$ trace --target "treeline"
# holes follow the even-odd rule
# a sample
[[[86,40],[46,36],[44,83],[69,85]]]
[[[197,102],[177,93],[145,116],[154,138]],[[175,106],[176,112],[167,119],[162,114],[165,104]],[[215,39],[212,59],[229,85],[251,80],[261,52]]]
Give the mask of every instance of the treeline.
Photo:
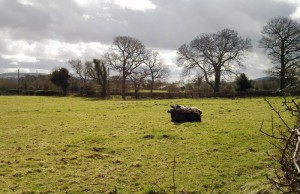
[[[70,60],[69,63],[77,76],[81,82],[81,89],[84,91],[89,91],[91,87],[91,83],[97,84],[100,91],[101,96],[105,98],[108,94],[110,87],[114,90],[119,90],[123,99],[125,99],[125,94],[129,88],[128,83],[130,85],[136,95],[147,84],[152,94],[156,82],[163,81],[169,76],[169,69],[158,52],[148,48],[140,41],[138,39],[127,36],[117,36],[113,41],[110,50],[101,56],[90,61],[82,61],[78,59]],[[113,77],[109,74],[115,75]]]
[[[280,83],[278,78],[267,77],[259,80],[249,80],[245,74],[241,74],[232,82],[221,81],[219,93],[215,93],[205,81],[202,77],[197,75],[185,81],[179,81],[171,83],[158,79],[152,84],[150,79],[146,79],[141,83],[139,92],[135,92],[134,82],[127,80],[126,83],[127,88],[125,94],[126,97],[133,98],[153,98],[162,99],[181,98],[216,97],[243,97],[268,96],[279,95],[275,91],[279,89]],[[37,75],[25,75],[19,79],[19,84],[17,77],[12,78],[0,78],[0,94],[7,95],[57,96],[63,95],[63,91],[50,80],[52,75],[35,74]],[[90,78],[84,82],[77,76],[71,75],[68,79],[68,93],[76,96],[95,97],[103,97],[101,87],[95,80]],[[122,94],[120,89],[122,85],[120,77],[117,75],[109,77],[106,97],[123,95]]]

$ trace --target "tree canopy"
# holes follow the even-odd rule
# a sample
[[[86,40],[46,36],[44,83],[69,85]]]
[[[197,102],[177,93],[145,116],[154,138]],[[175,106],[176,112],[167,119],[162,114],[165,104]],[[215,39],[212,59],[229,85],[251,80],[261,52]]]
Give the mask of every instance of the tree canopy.
[[[146,65],[149,69],[149,76],[151,80],[150,85],[150,93],[152,93],[154,88],[154,83],[156,79],[162,79],[168,76],[169,74],[169,70],[167,66],[165,64],[162,58],[160,57],[159,52],[155,51],[149,51],[149,54],[147,59],[145,63]]]
[[[108,86],[108,75],[107,68],[103,59],[94,59],[93,61],[93,65],[92,63],[87,63],[87,67],[89,76],[95,80],[101,87],[101,96],[105,98],[107,96]]]
[[[299,71],[300,65],[300,26],[297,22],[290,19],[286,17],[279,17],[271,19],[263,28],[262,31],[262,37],[260,41],[260,47],[265,49],[271,61],[277,65],[273,69],[275,73],[280,79],[280,89],[284,89],[286,86],[286,79],[291,77],[291,76],[295,75],[295,72]]]
[[[252,88],[252,85],[250,81],[246,75],[247,74],[244,73],[240,74],[240,75],[236,77],[235,81],[236,85],[236,90],[239,91],[246,91],[248,89]]]
[[[119,36],[114,38],[112,45],[111,51],[104,56],[112,68],[120,72],[122,80],[122,98],[125,99],[126,84],[126,80],[138,67],[144,63],[147,58],[147,54],[145,46],[138,39],[127,36]]]
[[[60,68],[60,69],[53,71],[51,75],[51,79],[50,79],[53,84],[54,82],[54,84],[62,89],[64,95],[68,94],[67,93],[67,90],[70,84],[69,85],[69,81],[70,77],[69,72],[66,68]]]
[[[246,52],[252,48],[251,41],[249,38],[244,39],[238,35],[236,31],[229,29],[225,29],[216,33],[204,34],[198,36],[194,39],[188,44],[185,44],[180,47],[177,52],[178,56],[177,61],[178,61],[178,65],[183,67],[186,73],[188,73],[192,70],[198,69],[203,73],[205,80],[214,91],[215,92],[219,92],[220,86],[221,76],[225,76],[234,73],[235,66],[240,66],[243,58]]]

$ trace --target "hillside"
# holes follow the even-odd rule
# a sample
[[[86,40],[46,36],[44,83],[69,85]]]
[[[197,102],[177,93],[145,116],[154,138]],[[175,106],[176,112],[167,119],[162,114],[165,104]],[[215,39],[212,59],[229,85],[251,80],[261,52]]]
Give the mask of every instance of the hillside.
[[[1,75],[0,73],[0,78],[5,79],[18,78],[18,73],[2,73]],[[37,73],[20,73],[19,76],[21,77],[25,77],[27,75],[36,76],[40,75],[44,75],[45,74]]]

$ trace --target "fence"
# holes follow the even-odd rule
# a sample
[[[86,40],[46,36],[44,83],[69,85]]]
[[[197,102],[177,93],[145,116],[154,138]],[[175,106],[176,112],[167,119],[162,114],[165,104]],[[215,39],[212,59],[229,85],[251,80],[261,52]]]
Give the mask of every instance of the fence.
[[[211,97],[220,98],[237,98],[266,97],[270,97],[283,96],[283,93],[279,92],[269,91],[249,91],[245,92],[228,92],[208,93],[197,93],[191,92],[163,93],[138,93],[136,97],[136,93],[127,92],[125,95],[130,97],[133,98],[137,97],[138,99],[145,99],[149,98],[158,99],[167,99],[194,98],[213,98]],[[293,91],[292,94],[300,96],[300,91]],[[121,95],[121,93],[111,93],[111,95]]]

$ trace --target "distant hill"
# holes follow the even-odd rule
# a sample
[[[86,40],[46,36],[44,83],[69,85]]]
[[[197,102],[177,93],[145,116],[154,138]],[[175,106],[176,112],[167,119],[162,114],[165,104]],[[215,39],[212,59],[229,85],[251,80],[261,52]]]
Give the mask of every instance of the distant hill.
[[[2,73],[1,75],[0,73],[0,78],[5,79],[17,78],[18,77],[18,73]],[[44,75],[46,74],[36,73],[20,73],[19,76],[21,77],[25,77],[27,75],[36,76],[40,75]]]
[[[254,79],[256,81],[268,81],[274,79],[274,77],[262,77]]]

